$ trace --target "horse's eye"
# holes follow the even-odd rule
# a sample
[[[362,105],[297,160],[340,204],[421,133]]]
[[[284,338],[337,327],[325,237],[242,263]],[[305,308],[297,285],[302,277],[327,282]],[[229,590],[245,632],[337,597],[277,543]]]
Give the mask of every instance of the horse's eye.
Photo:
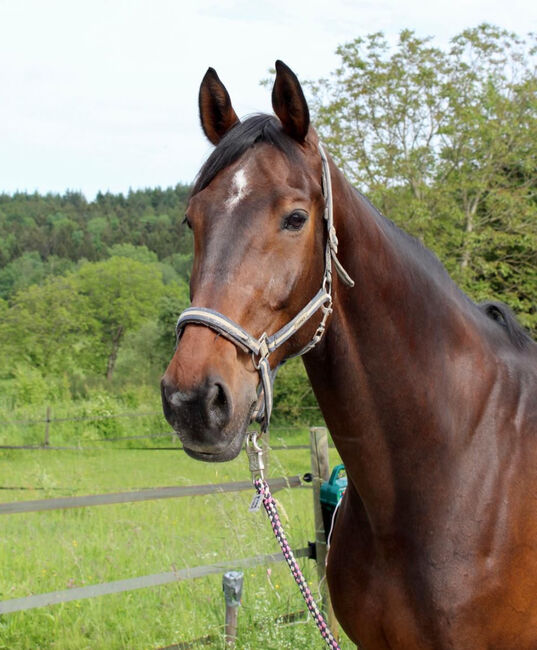
[[[297,210],[284,217],[282,224],[282,229],[293,231],[297,231],[302,229],[308,218],[308,214],[304,211],[300,210]]]
[[[192,227],[187,215],[185,215],[183,220],[182,223],[183,224],[187,226],[188,228],[192,229]]]

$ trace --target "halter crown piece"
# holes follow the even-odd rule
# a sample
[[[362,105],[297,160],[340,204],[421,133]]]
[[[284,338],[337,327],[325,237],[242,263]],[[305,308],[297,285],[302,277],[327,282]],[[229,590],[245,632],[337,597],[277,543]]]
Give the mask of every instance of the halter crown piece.
[[[322,145],[318,145],[322,166],[322,185],[325,202],[324,217],[327,229],[327,239],[325,251],[325,267],[321,289],[299,313],[288,323],[275,333],[269,336],[265,332],[258,338],[254,337],[238,324],[226,316],[210,308],[198,307],[190,307],[183,311],[179,317],[176,327],[177,342],[186,324],[204,325],[219,333],[244,351],[251,353],[253,363],[260,376],[260,390],[263,395],[263,405],[257,412],[257,418],[261,423],[261,433],[268,431],[273,401],[273,381],[277,369],[271,370],[268,356],[288,340],[321,308],[322,319],[311,341],[291,357],[300,356],[311,350],[321,339],[325,331],[327,320],[332,311],[332,261],[341,280],[349,287],[353,287],[354,283],[337,258],[338,242],[333,222],[333,208],[331,180],[328,161]],[[258,404],[261,399],[260,393]]]

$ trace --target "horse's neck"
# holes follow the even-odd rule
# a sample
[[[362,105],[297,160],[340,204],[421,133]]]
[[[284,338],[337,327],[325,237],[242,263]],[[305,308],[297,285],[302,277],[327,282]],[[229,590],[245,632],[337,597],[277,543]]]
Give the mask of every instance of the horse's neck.
[[[459,390],[457,383],[464,387],[471,378],[471,369],[464,367],[456,378],[445,372],[446,355],[451,355],[451,362],[458,368],[457,360],[452,356],[475,346],[476,333],[472,325],[472,307],[431,254],[387,222],[338,175],[334,174],[335,217],[340,245],[340,259],[356,283],[352,290],[338,283],[334,304],[334,313],[323,344],[319,350],[305,358],[306,367],[329,429],[355,486],[367,506],[390,518],[390,503],[395,509],[395,487],[414,480],[424,470],[425,458],[431,449],[436,450],[438,439],[452,436],[457,423],[456,415],[447,423],[443,402],[446,391]]]

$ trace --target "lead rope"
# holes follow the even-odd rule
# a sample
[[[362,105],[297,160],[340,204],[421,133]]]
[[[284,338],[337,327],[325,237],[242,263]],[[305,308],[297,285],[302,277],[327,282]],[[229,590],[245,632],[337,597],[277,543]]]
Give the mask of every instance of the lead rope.
[[[276,503],[271,494],[269,486],[264,477],[263,448],[259,446],[257,433],[248,433],[246,448],[249,459],[249,464],[256,492],[250,508],[251,512],[258,510],[261,500],[266,511],[276,538],[282,550],[283,555],[305,601],[306,605],[314,620],[325,643],[333,650],[341,649],[329,628],[314,599],[300,568],[289,545],[278,514]]]

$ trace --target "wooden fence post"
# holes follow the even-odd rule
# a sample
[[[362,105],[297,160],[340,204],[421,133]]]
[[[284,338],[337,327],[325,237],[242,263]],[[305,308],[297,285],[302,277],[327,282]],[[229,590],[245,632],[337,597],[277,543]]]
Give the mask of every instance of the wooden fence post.
[[[225,623],[225,641],[227,646],[234,646],[236,642],[238,610],[241,600],[242,595],[243,577],[243,573],[239,571],[229,571],[224,574],[223,579],[223,588],[226,606]]]
[[[45,435],[43,444],[44,448],[49,446],[49,430],[51,419],[51,407],[47,406],[46,412],[45,425]]]
[[[330,473],[328,450],[328,430],[324,427],[311,427],[310,432],[311,462],[314,508],[316,557],[318,577],[322,599],[322,611],[335,638],[339,638],[337,623],[331,604],[328,589],[325,578],[325,568],[327,552],[326,535],[324,528],[320,499],[320,488],[323,481],[328,481]]]

